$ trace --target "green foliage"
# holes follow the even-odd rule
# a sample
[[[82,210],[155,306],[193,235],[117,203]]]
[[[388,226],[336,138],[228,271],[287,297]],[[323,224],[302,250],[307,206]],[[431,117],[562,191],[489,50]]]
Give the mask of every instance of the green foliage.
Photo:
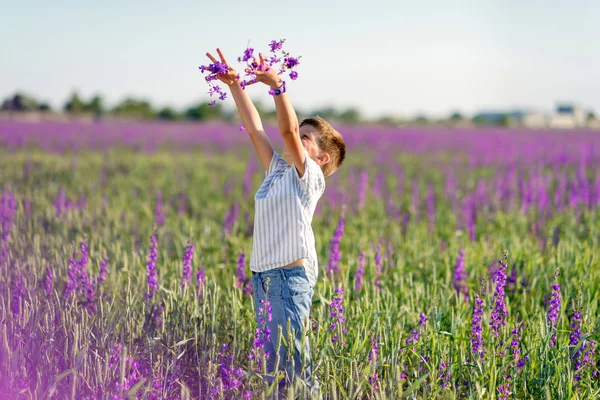
[[[116,115],[120,116],[137,118],[146,119],[153,119],[157,116],[155,112],[149,101],[140,99],[130,98],[126,98],[116,106],[113,108],[112,112]]]
[[[202,102],[190,107],[186,110],[184,114],[186,119],[198,121],[204,120],[219,119],[223,118],[224,114],[223,105],[218,101],[215,106],[211,107],[207,102]]]

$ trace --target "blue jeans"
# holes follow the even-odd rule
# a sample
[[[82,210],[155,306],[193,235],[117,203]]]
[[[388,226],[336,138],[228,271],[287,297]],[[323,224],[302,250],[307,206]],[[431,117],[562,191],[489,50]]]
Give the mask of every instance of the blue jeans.
[[[267,373],[274,372],[277,362],[277,351],[279,326],[281,326],[283,337],[286,343],[289,343],[287,325],[289,320],[293,340],[293,357],[288,357],[289,351],[282,340],[279,349],[279,360],[278,369],[286,372],[285,385],[293,381],[294,377],[301,377],[311,390],[318,390],[318,383],[312,379],[308,335],[303,330],[306,326],[310,313],[314,291],[310,286],[304,267],[300,266],[286,268],[280,268],[262,272],[253,272],[253,282],[255,310],[258,327],[264,329],[263,321],[271,332],[270,341],[265,341],[264,350],[268,352],[267,363]],[[272,309],[272,320],[268,320],[263,304],[267,297]],[[262,307],[263,313],[259,312]]]

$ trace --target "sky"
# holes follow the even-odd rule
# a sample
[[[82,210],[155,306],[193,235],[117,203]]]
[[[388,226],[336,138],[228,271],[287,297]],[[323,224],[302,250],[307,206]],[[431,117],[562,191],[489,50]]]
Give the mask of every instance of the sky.
[[[180,109],[207,98],[208,87],[197,66],[210,62],[204,53],[220,47],[230,62],[242,54],[247,45],[266,52],[270,40],[286,38],[285,49],[295,56],[301,56],[298,81],[288,81],[288,93],[296,109],[311,110],[332,105],[339,108],[358,107],[367,118],[389,115],[408,117],[417,115],[444,116],[456,110],[468,115],[481,111],[522,108],[552,111],[558,101],[573,102],[600,113],[600,0],[496,0],[410,1],[398,0],[340,1],[316,0],[262,2],[230,0],[226,2],[186,1],[89,1],[57,0],[52,2],[0,0],[0,100],[21,90],[60,108],[74,89],[86,100],[99,93],[110,107],[129,95],[149,99],[156,107],[171,106]],[[271,108],[272,102],[266,86],[254,85],[248,89],[252,98]],[[233,107],[233,99],[225,100],[226,107]]]

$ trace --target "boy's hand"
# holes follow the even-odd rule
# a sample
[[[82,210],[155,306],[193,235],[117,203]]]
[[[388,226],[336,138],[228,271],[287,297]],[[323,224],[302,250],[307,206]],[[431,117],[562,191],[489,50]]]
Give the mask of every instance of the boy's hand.
[[[250,85],[255,83],[260,82],[265,84],[273,89],[279,88],[282,85],[283,81],[279,75],[273,67],[270,67],[266,64],[262,53],[259,53],[260,62],[258,63],[255,58],[253,65],[257,65],[257,68],[253,69],[246,69],[247,74],[251,72],[255,74],[256,78],[253,80],[248,82],[247,85]]]
[[[219,48],[217,48],[217,51],[222,63],[228,67],[227,73],[221,74],[217,74],[217,78],[226,85],[230,86],[234,84],[240,80],[240,76],[233,68],[229,66],[224,56]],[[214,63],[218,62],[208,51],[206,54],[209,59]]]

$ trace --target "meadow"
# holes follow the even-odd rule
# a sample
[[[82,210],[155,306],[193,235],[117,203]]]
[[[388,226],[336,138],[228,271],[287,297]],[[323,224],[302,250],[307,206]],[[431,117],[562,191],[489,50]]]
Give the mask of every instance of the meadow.
[[[345,165],[330,178],[312,221],[320,264],[309,329],[314,369],[325,399],[587,399],[600,397],[598,354],[600,279],[600,131],[535,131],[511,129],[422,129],[339,126],[349,148]],[[32,123],[0,121],[0,399],[109,399],[266,398],[275,389],[266,383],[260,343],[265,338],[254,317],[249,263],[252,248],[253,198],[264,176],[247,134],[233,125],[217,123]],[[279,150],[282,145],[275,127],[266,130]],[[306,395],[299,382],[291,395]]]

